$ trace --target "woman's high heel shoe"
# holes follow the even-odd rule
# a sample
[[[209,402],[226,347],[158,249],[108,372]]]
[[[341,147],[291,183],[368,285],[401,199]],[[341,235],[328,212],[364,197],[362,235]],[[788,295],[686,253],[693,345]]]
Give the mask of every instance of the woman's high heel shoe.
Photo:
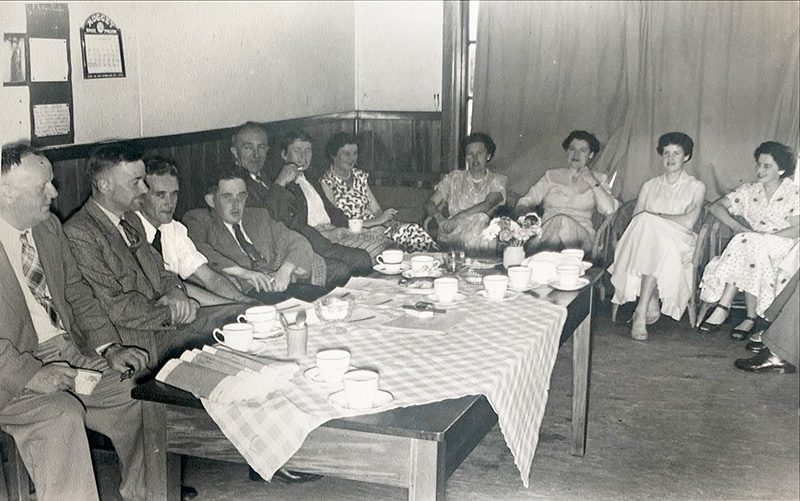
[[[715,332],[720,329],[721,325],[725,320],[719,324],[715,324],[709,323],[707,319],[701,323],[698,328],[699,331],[705,333],[710,333]],[[726,312],[726,320],[729,312],[729,307],[721,305],[717,305],[716,307],[708,317],[709,319],[715,310],[716,312],[716,308],[719,308]]]
[[[755,327],[757,320],[757,318],[747,316],[744,320],[751,320],[752,326],[747,330],[736,328],[731,331],[730,335],[732,339],[739,340],[743,340],[747,339],[752,332]]]

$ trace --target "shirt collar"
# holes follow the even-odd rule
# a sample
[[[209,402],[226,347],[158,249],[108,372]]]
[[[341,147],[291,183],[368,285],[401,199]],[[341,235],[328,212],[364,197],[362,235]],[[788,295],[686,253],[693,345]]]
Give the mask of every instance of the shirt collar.
[[[147,218],[139,211],[136,211],[136,213],[142,223],[145,230],[146,240],[147,238],[148,243],[152,243],[155,239],[155,235],[158,230],[155,226],[151,224]]]
[[[113,224],[115,227],[119,225],[121,218],[117,216],[105,208],[97,202],[95,201],[97,200],[92,200],[109,219]]]
[[[6,247],[20,241],[20,236],[26,232],[31,230],[31,228],[27,228],[23,230],[19,230],[0,217],[0,242]]]

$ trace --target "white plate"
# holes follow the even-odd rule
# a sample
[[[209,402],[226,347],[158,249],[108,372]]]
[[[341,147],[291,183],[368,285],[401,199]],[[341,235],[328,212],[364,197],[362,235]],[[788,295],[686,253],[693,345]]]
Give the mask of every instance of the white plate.
[[[262,340],[278,338],[284,334],[284,329],[281,327],[277,327],[269,332],[263,335],[258,334],[254,333],[254,340]]]
[[[422,274],[416,274],[413,270],[409,269],[402,272],[402,276],[407,279],[414,278],[438,278],[443,276],[443,272],[437,269],[426,272]]]
[[[435,292],[426,296],[427,300],[434,303],[438,306],[446,306],[459,303],[464,301],[467,297],[466,295],[460,292],[456,294],[454,301],[447,303],[442,302],[438,301],[438,298]]]
[[[410,264],[402,263],[399,270],[395,272],[388,272],[383,264],[379,263],[373,266],[373,270],[386,275],[397,275],[402,273],[402,272],[410,269]]]
[[[554,279],[548,282],[549,286],[555,289],[563,291],[574,291],[583,288],[591,282],[587,279],[579,277],[577,283],[572,286],[561,286],[558,279]]]
[[[320,373],[318,367],[315,366],[310,368],[304,372],[304,377],[308,380],[314,383],[325,385],[343,385],[342,381],[335,382],[331,383],[326,382],[321,378]],[[356,367],[351,365],[347,371],[356,369]]]
[[[346,410],[376,410],[385,407],[393,402],[394,398],[392,394],[387,391],[382,390],[378,390],[372,407],[368,409],[350,409],[344,390],[333,393],[328,397],[328,402],[335,407]]]
[[[510,290],[506,290],[503,299],[494,299],[488,298],[487,294],[485,289],[477,292],[476,295],[485,299],[489,301],[503,301],[515,298],[519,295],[519,292],[514,291]]]

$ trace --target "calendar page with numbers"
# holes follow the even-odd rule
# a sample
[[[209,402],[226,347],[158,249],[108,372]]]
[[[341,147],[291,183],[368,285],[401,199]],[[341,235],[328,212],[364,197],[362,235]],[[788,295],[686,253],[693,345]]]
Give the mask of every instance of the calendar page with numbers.
[[[117,27],[110,18],[100,13],[96,13],[89,16],[81,29],[81,39],[84,73],[85,79],[124,77],[125,72],[121,30]]]

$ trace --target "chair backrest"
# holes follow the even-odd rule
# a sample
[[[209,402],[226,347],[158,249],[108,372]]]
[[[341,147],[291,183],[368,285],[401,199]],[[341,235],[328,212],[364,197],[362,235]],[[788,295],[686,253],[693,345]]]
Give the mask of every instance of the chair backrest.
[[[603,216],[597,213],[593,216],[593,221],[598,229],[596,232],[591,257],[594,262],[599,265],[604,266],[609,264],[613,261],[615,248],[618,241],[622,234],[630,223],[636,203],[636,199],[624,203],[615,213],[608,216]],[[598,226],[597,221],[601,221]]]

